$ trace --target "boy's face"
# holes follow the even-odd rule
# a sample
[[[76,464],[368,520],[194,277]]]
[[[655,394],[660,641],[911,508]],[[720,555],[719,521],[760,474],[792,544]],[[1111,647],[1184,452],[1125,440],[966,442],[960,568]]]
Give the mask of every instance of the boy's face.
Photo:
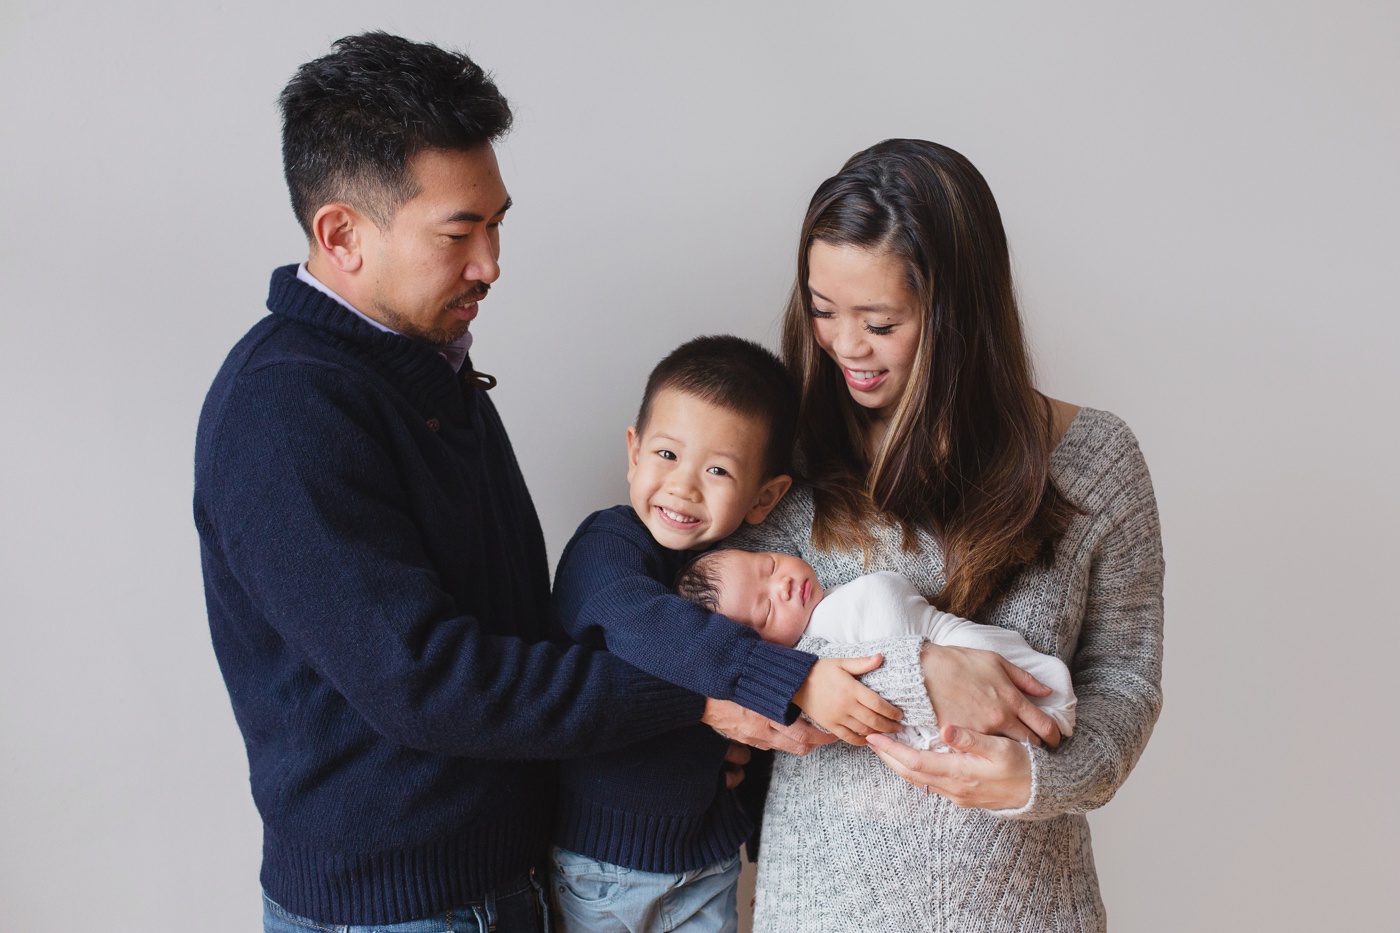
[[[773,553],[726,550],[713,556],[718,578],[719,611],[733,620],[754,628],[765,641],[790,647],[796,644],[808,626],[813,610],[824,595],[815,572],[808,563],[794,556]]]
[[[628,428],[630,503],[660,545],[674,550],[701,549],[733,533],[743,522],[760,523],[791,484],[790,476],[764,477],[764,454],[769,432],[761,419],[734,413],[678,390],[663,389],[655,395],[644,435]]]

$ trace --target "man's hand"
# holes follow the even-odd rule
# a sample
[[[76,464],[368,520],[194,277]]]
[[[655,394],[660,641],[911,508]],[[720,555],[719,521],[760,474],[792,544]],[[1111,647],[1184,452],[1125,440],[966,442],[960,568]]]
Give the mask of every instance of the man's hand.
[[[748,746],[731,740],[724,759],[724,768],[726,787],[732,789],[742,782],[745,776],[743,766],[749,762],[751,754]]]
[[[790,726],[782,726],[733,702],[707,698],[702,721],[733,742],[738,742],[764,750],[774,749],[803,756],[815,748],[835,741],[835,737],[822,732],[808,723],[799,721]]]
[[[1048,696],[1052,691],[1029,674],[994,652],[976,649],[925,644],[921,658],[926,686],[939,726],[964,726],[983,734],[1004,736],[1013,740],[1056,746],[1060,740],[1059,728],[1051,717],[1029,700],[1026,696]]]
[[[856,678],[878,668],[884,659],[879,654],[861,658],[823,658],[818,660],[794,698],[794,702],[816,723],[839,738],[853,745],[866,745],[865,736],[873,732],[893,732],[899,728],[898,720],[903,718],[902,711],[859,682]]]

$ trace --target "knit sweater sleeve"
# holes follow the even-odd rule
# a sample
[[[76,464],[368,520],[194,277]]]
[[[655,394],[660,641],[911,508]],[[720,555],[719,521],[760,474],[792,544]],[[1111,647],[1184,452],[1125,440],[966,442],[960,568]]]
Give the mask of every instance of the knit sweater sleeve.
[[[754,630],[675,595],[658,577],[664,572],[663,552],[643,527],[611,509],[586,520],[562,555],[554,586],[560,621],[572,637],[584,644],[598,645],[648,674],[716,699],[731,700],[777,722],[791,721],[790,703],[816,659],[812,655],[762,641]]]
[[[1128,776],[1146,745],[1162,705],[1161,676],[1163,640],[1163,561],[1159,520],[1147,465],[1130,431],[1124,426],[1109,451],[1112,455],[1094,493],[1096,521],[1104,523],[1089,569],[1085,610],[1078,645],[1069,665],[1078,699],[1075,732],[1054,750],[1031,748],[1032,795],[1025,807],[993,813],[1020,819],[1047,819],[1067,813],[1083,813],[1106,804]]]
[[[438,754],[482,758],[559,758],[621,747],[700,719],[704,698],[647,676],[605,653],[508,636],[511,631],[542,630],[542,620],[481,620],[462,612],[440,583],[406,503],[412,496],[384,442],[386,412],[367,404],[352,378],[330,365],[284,363],[243,372],[228,397],[203,459],[198,499],[219,518],[207,545],[222,552],[219,564],[288,646],[378,732],[398,744]]]

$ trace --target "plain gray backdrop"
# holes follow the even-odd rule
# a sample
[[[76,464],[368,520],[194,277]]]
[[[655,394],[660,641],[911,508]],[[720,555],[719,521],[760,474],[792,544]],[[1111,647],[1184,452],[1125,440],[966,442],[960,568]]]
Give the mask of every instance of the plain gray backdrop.
[[[475,325],[477,366],[501,379],[496,391],[555,556],[587,512],[624,500],[624,435],[648,368],[677,343],[701,332],[735,332],[774,344],[800,220],[811,191],[854,151],[888,136],[927,137],[959,148],[985,173],[1004,213],[1042,388],[1056,397],[1116,411],[1136,430],[1157,484],[1167,559],[1166,709],[1144,758],[1117,798],[1090,819],[1110,923],[1116,931],[1377,929],[1393,924],[1397,908],[1396,697],[1400,424],[1400,14],[1393,2],[531,4],[428,2],[70,4],[1,0],[0,15],[0,882],[0,929],[17,933],[86,925],[121,931],[257,929],[260,838],[242,746],[208,639],[190,503],[194,428],[204,392],[228,348],[261,316],[270,269],[307,255],[281,182],[276,95],[294,69],[343,35],[377,27],[463,49],[496,73],[519,118],[499,157],[515,205],[503,230],[503,274]]]

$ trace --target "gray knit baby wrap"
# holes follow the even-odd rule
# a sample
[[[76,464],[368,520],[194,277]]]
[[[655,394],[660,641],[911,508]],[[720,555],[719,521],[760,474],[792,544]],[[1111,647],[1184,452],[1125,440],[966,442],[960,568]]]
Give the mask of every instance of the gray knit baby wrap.
[[[1051,470],[1062,491],[1083,510],[1058,544],[1051,565],[1022,573],[992,608],[974,620],[1017,630],[1038,651],[1057,655],[1069,665],[1078,699],[1076,732],[1053,751],[1031,749],[1033,794],[1025,808],[1006,811],[963,809],[904,782],[866,749],[835,742],[804,757],[778,753],[764,816],[755,923],[757,933],[800,931],[1101,931],[1107,928],[1084,814],[1110,800],[1143,751],[1161,706],[1163,561],[1157,512],[1149,474],[1136,441],[1126,424],[1110,413],[1082,408],[1051,457]],[[925,596],[938,593],[944,582],[941,552],[931,537],[921,535],[917,552],[903,552],[897,531],[882,529],[869,566],[858,552],[814,552],[810,541],[813,507],[809,489],[799,488],[788,495],[763,525],[746,527],[727,544],[800,555],[813,565],[826,588],[873,570],[904,573]],[[886,663],[864,680],[917,720],[933,718],[918,662],[921,639],[908,637],[857,646],[841,646],[806,638],[799,647],[828,657],[885,653]]]

